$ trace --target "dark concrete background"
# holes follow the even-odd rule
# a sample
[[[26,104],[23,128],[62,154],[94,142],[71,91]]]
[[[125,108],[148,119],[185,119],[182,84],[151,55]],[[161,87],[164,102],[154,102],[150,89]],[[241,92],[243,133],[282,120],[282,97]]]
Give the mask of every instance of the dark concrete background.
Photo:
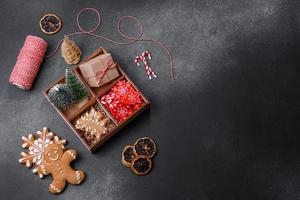
[[[154,1],[81,1],[77,0],[61,1],[19,1],[5,0],[0,2],[0,110],[0,149],[1,199],[70,199],[74,200],[119,199],[148,199],[194,199],[213,200],[217,199],[286,200],[300,199],[300,125],[299,120],[300,100],[299,96],[300,76],[299,44],[300,4],[298,0],[258,0]],[[64,73],[64,62],[59,55],[45,61],[31,91],[24,92],[8,84],[8,78],[26,35],[31,34],[40,36],[48,41],[52,50],[64,34],[76,31],[75,14],[84,7],[94,7],[102,11],[103,22],[100,33],[121,41],[116,29],[116,20],[123,15],[134,15],[143,22],[145,29],[145,36],[160,39],[172,49],[176,78],[172,83],[169,78],[167,55],[154,43],[141,43],[120,47],[107,42],[86,36],[74,37],[86,56],[99,46],[103,46],[109,50],[138,86],[151,101],[151,109],[133,122],[110,140],[94,154],[89,153],[43,96],[41,91]],[[73,167],[87,171],[87,178],[81,186],[68,186],[63,194],[55,197],[47,191],[51,181],[51,177],[41,180],[25,167],[18,164],[21,135],[33,132],[45,126],[69,141],[68,147],[77,149],[80,157]],[[144,177],[135,176],[120,161],[120,155],[124,145],[132,143],[135,139],[143,136],[153,137],[157,143],[158,153],[154,160],[154,167],[151,173]],[[39,29],[38,21],[42,14],[53,12],[62,17],[63,27],[59,33],[53,36],[45,36]],[[153,55],[152,64],[159,76],[158,80],[148,81],[143,70],[136,68],[133,62],[134,56],[144,50],[149,50]],[[84,15],[82,19],[86,27],[94,24],[94,18]],[[134,34],[133,27],[128,24],[124,26],[127,31]]]

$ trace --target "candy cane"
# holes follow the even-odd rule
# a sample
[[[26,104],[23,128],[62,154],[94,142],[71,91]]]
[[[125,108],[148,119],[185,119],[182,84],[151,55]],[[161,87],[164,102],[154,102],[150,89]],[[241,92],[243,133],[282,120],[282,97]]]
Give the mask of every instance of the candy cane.
[[[147,61],[147,56],[150,61],[151,59],[151,55],[148,51],[144,51],[141,56],[136,56],[135,60],[134,61],[138,67],[139,65],[140,67],[139,61],[142,60],[144,64],[146,72],[148,76],[149,80],[151,80],[153,75],[154,78],[157,78],[157,76]]]
[[[142,55],[143,61],[145,64],[146,65],[147,65],[149,70],[152,76],[153,75],[156,79],[157,77],[156,75],[146,60],[146,58],[147,56],[150,61],[152,59],[151,56],[150,52],[146,51],[144,51]]]
[[[139,61],[142,60],[143,62],[143,60],[142,56],[136,56],[135,61],[136,65],[139,66],[140,66]],[[153,79],[151,77],[151,75],[149,69],[149,68],[146,64],[145,66],[146,72],[148,76],[149,80]],[[145,64],[144,61],[143,63]]]

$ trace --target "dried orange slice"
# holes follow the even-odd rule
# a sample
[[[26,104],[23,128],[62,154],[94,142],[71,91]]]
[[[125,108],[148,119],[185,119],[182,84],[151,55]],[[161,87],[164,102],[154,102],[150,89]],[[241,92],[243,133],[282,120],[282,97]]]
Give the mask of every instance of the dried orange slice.
[[[62,22],[60,18],[56,15],[51,13],[43,16],[40,20],[40,27],[42,31],[46,34],[50,34],[49,35],[57,33],[61,28],[62,26]]]
[[[151,171],[152,167],[152,161],[147,157],[140,156],[135,158],[134,158],[132,162],[131,169],[135,174],[140,175],[140,176],[145,175]]]
[[[151,158],[152,157],[156,154],[156,145],[154,141],[150,138],[148,137],[144,137],[139,139],[134,143],[134,154],[137,156],[142,156]]]
[[[133,152],[133,146],[130,145],[126,145],[122,153],[122,162],[125,166],[130,167],[131,167],[132,163],[132,161],[135,157],[134,153]]]

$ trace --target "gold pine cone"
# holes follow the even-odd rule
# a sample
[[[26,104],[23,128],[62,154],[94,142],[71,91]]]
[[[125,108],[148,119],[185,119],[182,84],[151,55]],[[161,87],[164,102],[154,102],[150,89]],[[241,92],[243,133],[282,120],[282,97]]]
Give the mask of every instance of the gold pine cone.
[[[62,43],[61,48],[61,54],[64,59],[65,60],[67,64],[75,64],[79,63],[81,54],[81,51],[79,47],[77,46],[75,42],[71,40],[67,37],[65,37]]]

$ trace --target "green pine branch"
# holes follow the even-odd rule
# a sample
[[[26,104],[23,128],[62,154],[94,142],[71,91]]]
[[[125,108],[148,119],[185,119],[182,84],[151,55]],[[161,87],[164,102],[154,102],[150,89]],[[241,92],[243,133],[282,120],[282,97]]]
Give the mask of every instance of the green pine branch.
[[[67,85],[71,90],[77,102],[81,100],[87,96],[88,94],[87,88],[85,86],[82,82],[76,75],[73,71],[71,67],[69,66],[67,66],[66,69],[66,83]]]

